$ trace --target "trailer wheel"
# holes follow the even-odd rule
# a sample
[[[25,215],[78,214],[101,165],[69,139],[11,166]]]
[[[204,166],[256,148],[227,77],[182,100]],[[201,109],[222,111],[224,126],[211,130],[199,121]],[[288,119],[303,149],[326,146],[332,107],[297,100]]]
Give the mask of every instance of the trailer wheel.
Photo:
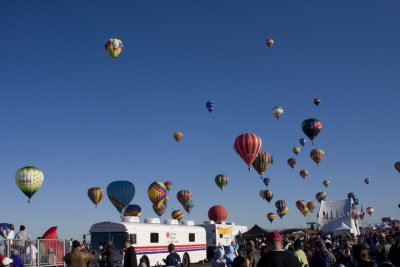
[[[148,260],[147,256],[142,256],[140,260],[141,262],[142,260],[143,259],[146,265],[146,266],[150,267],[149,258]]]
[[[182,267],[190,267],[190,259],[188,254],[186,252],[183,256],[182,265]]]

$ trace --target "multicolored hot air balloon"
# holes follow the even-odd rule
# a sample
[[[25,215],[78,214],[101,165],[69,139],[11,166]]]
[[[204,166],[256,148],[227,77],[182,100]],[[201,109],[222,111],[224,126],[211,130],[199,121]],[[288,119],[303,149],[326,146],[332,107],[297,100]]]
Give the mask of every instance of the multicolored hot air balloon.
[[[289,208],[286,206],[283,210],[279,209],[277,209],[277,213],[280,218],[284,218],[282,217],[288,212]]]
[[[264,183],[267,188],[270,183],[271,179],[269,178],[264,178],[263,180],[263,184]]]
[[[368,215],[369,213],[370,217],[374,211],[374,208],[370,207],[367,207],[366,211]]]
[[[261,179],[264,174],[266,170],[267,170],[270,163],[270,159],[271,157],[269,153],[268,152],[260,151],[255,159],[252,164],[253,168],[257,171],[260,176]]]
[[[307,142],[306,139],[302,138],[300,138],[299,141],[300,144],[304,147],[304,146],[306,143]]]
[[[302,200],[297,200],[296,203],[297,210],[298,208],[301,212],[305,207],[306,209],[307,205],[306,201]]]
[[[308,138],[309,137],[313,144],[313,140],[315,140],[322,128],[322,122],[317,119],[311,118],[310,119],[304,120],[302,123],[301,128]]]
[[[328,186],[330,183],[330,181],[328,180],[324,180],[323,183],[324,186],[327,187],[328,187]]]
[[[282,107],[275,107],[272,109],[272,113],[275,117],[275,118],[279,120],[282,115],[283,115],[284,111]]]
[[[400,172],[400,161],[399,161],[395,163],[394,166],[397,171]]]
[[[104,195],[104,189],[100,187],[91,187],[93,188],[89,188],[87,193],[89,198],[95,205],[96,209],[97,207],[97,206],[100,202],[102,199]]]
[[[167,206],[166,204],[162,204],[162,205],[158,207],[155,205],[152,206],[153,210],[157,215],[157,216],[161,217],[166,211],[167,210]]]
[[[292,150],[295,155],[298,155],[301,151],[301,147],[297,146],[295,147],[293,147]]]
[[[313,103],[317,106],[320,104],[321,100],[319,98],[315,98],[313,101]]]
[[[114,38],[112,38],[105,42],[105,48],[107,52],[112,58],[112,60],[116,60],[114,59],[117,58],[121,52],[123,48],[123,44],[121,40]]]
[[[322,200],[326,200],[327,196],[327,193],[323,192],[318,192],[315,197],[316,197],[316,199],[320,204]]]
[[[172,189],[173,185],[174,184],[170,181],[166,181],[165,180],[164,185],[168,192],[170,189]]]
[[[140,206],[136,204],[131,204],[127,206],[126,207],[123,213],[124,216],[135,216],[140,217],[141,215],[141,211],[142,211]]]
[[[308,176],[309,172],[307,171],[309,170],[303,169],[300,171],[300,176],[304,179]]]
[[[289,158],[287,161],[288,164],[293,170],[296,165],[297,163],[297,160],[294,158]]]
[[[215,182],[216,184],[221,190],[222,191],[228,183],[228,176],[227,176],[224,174],[218,174],[215,178]]]
[[[316,203],[312,201],[309,202],[308,201],[306,205],[310,212],[313,213],[313,211],[314,211],[316,207]]]
[[[264,190],[264,199],[265,199],[269,202],[271,201],[274,195],[272,190],[268,189],[266,190]]]
[[[261,138],[257,135],[252,133],[246,133],[240,135],[236,137],[234,144],[234,148],[235,150],[248,166],[250,171],[251,169],[251,165],[254,161],[258,154],[261,148],[262,144]]]
[[[179,220],[177,221],[181,222],[184,216],[184,214],[182,210],[173,210],[171,214],[171,217],[174,219]]]
[[[153,181],[148,188],[148,196],[150,200],[156,208],[157,210],[161,205],[165,204],[164,202],[167,195],[167,190],[164,184],[160,181]]]
[[[213,101],[209,101],[206,103],[206,107],[210,114],[212,113],[215,108],[215,102]]]
[[[184,206],[185,211],[189,212],[188,213],[188,215],[193,208],[194,207],[194,203],[193,200],[189,200],[189,201],[185,207]]]
[[[177,194],[177,198],[178,200],[182,205],[185,208],[191,199],[192,197],[192,193],[188,190],[180,190]]]
[[[178,131],[174,132],[173,136],[175,140],[179,143],[183,136],[183,133],[181,131]]]
[[[370,182],[370,178],[365,178],[364,181],[364,183],[368,185]]]
[[[226,222],[228,215],[228,213],[225,207],[221,205],[215,205],[211,207],[208,212],[208,216],[209,220],[215,221],[217,223]]]
[[[30,203],[30,200],[35,193],[39,190],[42,184],[44,179],[44,175],[42,171],[39,169],[35,167],[29,166],[28,166],[18,169],[15,175],[15,181],[18,187],[28,198],[28,203]]]
[[[285,201],[283,200],[277,200],[275,203],[276,208],[281,211],[283,211],[287,206]]]
[[[267,214],[267,218],[270,222],[271,223],[275,220],[276,216],[274,213],[271,212]]]
[[[260,190],[259,193],[260,197],[264,200],[265,200],[264,191],[265,190]]]
[[[109,199],[114,206],[119,212],[120,213],[122,213],[123,209],[130,203],[133,198],[135,194],[135,187],[132,182],[126,181],[115,181],[110,183],[107,187],[107,195]]]
[[[272,47],[274,43],[274,40],[271,38],[267,38],[265,42],[268,47]]]
[[[315,148],[311,150],[310,155],[311,159],[315,162],[317,163],[317,166],[320,162],[324,157],[324,152],[323,150],[318,148]]]

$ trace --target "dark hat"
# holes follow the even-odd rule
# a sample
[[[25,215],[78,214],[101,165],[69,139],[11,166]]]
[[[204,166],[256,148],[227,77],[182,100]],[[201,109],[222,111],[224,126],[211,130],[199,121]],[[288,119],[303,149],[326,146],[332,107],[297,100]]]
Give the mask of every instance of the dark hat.
[[[296,239],[293,245],[294,247],[298,247],[302,248],[303,247],[303,243],[300,239]]]
[[[279,232],[275,231],[273,232],[271,232],[266,235],[267,240],[270,241],[282,241],[283,239],[282,235]]]

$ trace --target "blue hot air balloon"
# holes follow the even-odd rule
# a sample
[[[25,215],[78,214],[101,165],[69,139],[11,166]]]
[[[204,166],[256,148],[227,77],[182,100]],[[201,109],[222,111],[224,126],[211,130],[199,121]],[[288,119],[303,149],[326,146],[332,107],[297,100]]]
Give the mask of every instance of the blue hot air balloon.
[[[303,147],[306,143],[306,139],[302,138],[300,140],[299,138],[299,142]]]
[[[208,110],[210,113],[211,114],[215,108],[215,102],[213,101],[208,101],[206,104],[206,106]]]
[[[135,187],[132,182],[126,181],[115,181],[110,183],[107,187],[107,195],[109,199],[111,202],[119,212],[120,213],[122,213],[123,209],[131,202],[135,194]]]
[[[265,185],[265,186],[269,187],[268,186],[271,180],[270,178],[265,178],[264,177],[263,182]]]

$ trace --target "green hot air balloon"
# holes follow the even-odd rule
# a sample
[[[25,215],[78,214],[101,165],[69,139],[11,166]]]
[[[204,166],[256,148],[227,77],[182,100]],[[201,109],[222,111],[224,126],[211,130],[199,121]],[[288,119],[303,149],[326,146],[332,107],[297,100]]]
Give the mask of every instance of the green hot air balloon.
[[[39,190],[42,184],[44,179],[44,175],[42,171],[39,169],[35,167],[29,166],[28,166],[18,169],[15,176],[15,181],[20,190],[28,197],[28,203],[30,203],[30,200],[35,193]]]

